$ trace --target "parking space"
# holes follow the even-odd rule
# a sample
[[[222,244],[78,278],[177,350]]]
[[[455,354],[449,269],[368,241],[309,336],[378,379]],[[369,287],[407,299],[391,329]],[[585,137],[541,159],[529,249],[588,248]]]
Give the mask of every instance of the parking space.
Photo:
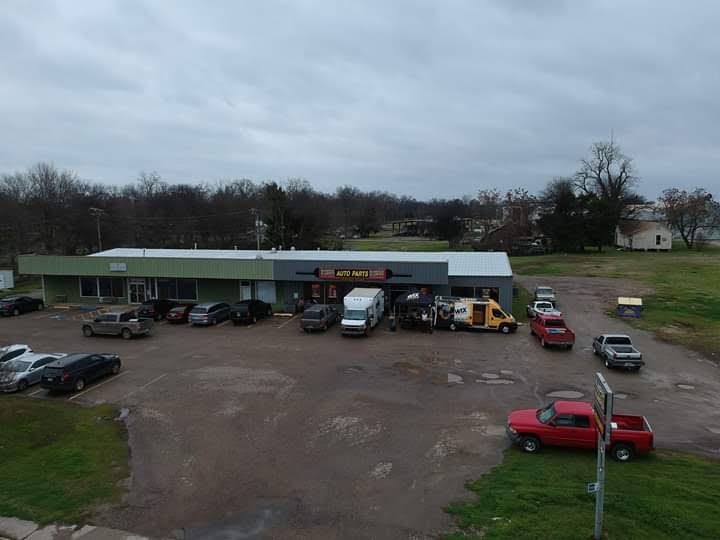
[[[593,373],[604,368],[590,350],[591,339],[598,331],[630,331],[649,364],[639,373],[611,372],[605,374],[619,396],[619,411],[648,415],[656,432],[658,445],[720,455],[720,386],[716,364],[689,351],[660,342],[604,315],[604,284],[590,280],[586,282],[559,281],[550,283],[561,294],[561,305],[579,340],[573,351],[543,350],[524,326],[515,334],[390,331],[384,322],[369,338],[343,338],[336,325],[326,333],[303,334],[297,318],[276,317],[247,326],[220,325],[205,328],[158,323],[151,336],[126,341],[115,337],[83,338],[75,313],[46,311],[41,319],[30,315],[0,321],[0,342],[28,343],[37,351],[114,352],[122,358],[124,368],[118,376],[103,379],[75,395],[50,395],[34,386],[23,393],[30,399],[63,399],[82,404],[109,402],[127,408],[134,477],[125,502],[97,516],[97,522],[161,536],[181,527],[209,529],[235,524],[287,538],[409,537],[437,533],[449,524],[441,508],[455,498],[466,496],[463,483],[497,464],[507,443],[503,430],[508,409],[544,404],[560,394],[589,400]]]

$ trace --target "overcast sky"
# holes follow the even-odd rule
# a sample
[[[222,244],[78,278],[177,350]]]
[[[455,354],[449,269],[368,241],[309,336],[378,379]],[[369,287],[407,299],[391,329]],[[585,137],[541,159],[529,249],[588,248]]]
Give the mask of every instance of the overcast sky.
[[[473,195],[479,188],[524,186],[535,193],[553,176],[571,174],[593,141],[614,137],[634,160],[641,178],[640,191],[652,199],[666,186],[705,187],[718,193],[720,185],[720,6],[715,0],[686,2],[534,0],[402,1],[159,1],[5,1],[0,21],[0,173],[21,170],[42,159],[75,171],[84,179],[113,184],[132,182],[140,171],[157,171],[168,182],[193,182],[237,178],[264,180],[303,177],[325,192],[343,184],[421,197]]]

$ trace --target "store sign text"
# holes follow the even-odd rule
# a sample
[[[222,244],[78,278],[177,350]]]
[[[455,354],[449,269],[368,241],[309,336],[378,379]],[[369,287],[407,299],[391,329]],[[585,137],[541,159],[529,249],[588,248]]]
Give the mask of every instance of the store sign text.
[[[386,281],[390,276],[390,271],[386,269],[325,269],[321,268],[317,270],[317,276],[319,279],[336,280],[350,280],[373,281]]]

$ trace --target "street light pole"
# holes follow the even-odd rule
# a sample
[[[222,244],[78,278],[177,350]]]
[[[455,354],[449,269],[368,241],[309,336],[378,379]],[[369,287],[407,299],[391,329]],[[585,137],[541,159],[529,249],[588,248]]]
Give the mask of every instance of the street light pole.
[[[254,217],[254,222],[256,238],[256,247],[257,251],[260,251],[260,233],[261,221],[259,215],[259,210],[251,207],[250,212]]]
[[[103,209],[91,207],[89,210],[90,214],[96,217],[97,232],[98,242],[98,250],[101,251],[103,250],[102,245],[101,228],[100,217],[106,213]]]

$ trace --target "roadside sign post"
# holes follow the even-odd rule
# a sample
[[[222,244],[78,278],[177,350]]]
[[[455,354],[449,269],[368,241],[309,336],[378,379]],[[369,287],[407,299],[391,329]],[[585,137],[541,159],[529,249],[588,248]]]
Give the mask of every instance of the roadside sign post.
[[[602,526],[603,516],[606,448],[610,443],[611,436],[613,408],[613,393],[604,377],[600,373],[596,373],[593,406],[595,419],[598,430],[597,453],[597,481],[593,484],[588,484],[587,491],[595,493],[596,499],[594,533],[593,540],[600,540],[602,536]]]

